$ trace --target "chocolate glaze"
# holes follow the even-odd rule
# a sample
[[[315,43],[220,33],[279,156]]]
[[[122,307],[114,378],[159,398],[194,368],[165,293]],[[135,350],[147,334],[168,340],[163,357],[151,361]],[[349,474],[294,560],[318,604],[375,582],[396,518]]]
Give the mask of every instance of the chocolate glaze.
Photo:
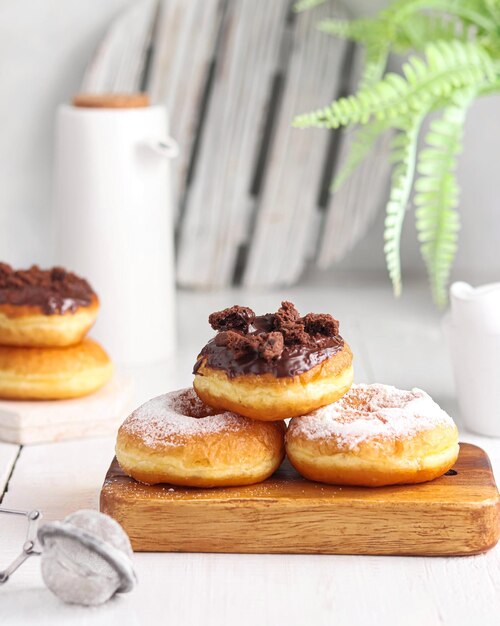
[[[224,346],[217,345],[214,339],[210,340],[202,350],[192,372],[196,374],[204,361],[208,366],[225,371],[230,378],[246,374],[252,374],[259,375],[269,373],[278,378],[295,376],[306,372],[343,349],[344,342],[341,336],[337,335],[332,337],[317,337],[313,346],[300,344],[285,346],[281,355],[278,359],[265,360],[255,352],[250,352],[238,358]],[[249,331],[250,335],[270,332],[273,328],[274,313],[255,317]]]
[[[57,267],[50,270],[42,270],[35,265],[26,270],[13,270],[9,265],[0,263],[0,304],[9,304],[15,306],[38,306],[45,315],[62,314],[69,312],[73,313],[80,307],[89,306],[92,302],[95,294],[87,281],[72,273]]]

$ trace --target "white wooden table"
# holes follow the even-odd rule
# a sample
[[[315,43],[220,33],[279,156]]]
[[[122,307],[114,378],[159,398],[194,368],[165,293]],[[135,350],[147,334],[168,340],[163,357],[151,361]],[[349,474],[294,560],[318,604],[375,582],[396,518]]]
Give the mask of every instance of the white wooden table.
[[[43,588],[37,558],[30,559],[0,590],[0,625],[131,625],[156,624],[232,626],[287,624],[301,626],[380,624],[387,626],[498,625],[500,621],[500,547],[484,555],[460,558],[188,554],[136,554],[134,560],[140,582],[136,590],[94,610],[65,605]],[[439,315],[432,309],[425,284],[407,285],[402,301],[394,301],[385,280],[345,280],[335,285],[317,279],[313,285],[293,288],[284,293],[253,293],[234,291],[212,294],[181,293],[179,297],[179,355],[176,363],[135,369],[137,403],[164,391],[191,384],[191,368],[198,349],[212,333],[206,320],[209,312],[236,303],[252,306],[259,312],[275,310],[282,297],[294,300],[301,311],[330,311],[341,320],[342,333],[354,351],[357,381],[382,381],[404,387],[421,386],[458,419],[447,352],[440,331]],[[21,448],[0,442],[0,495],[5,489],[2,506],[21,509],[42,508],[46,520],[59,519],[78,508],[97,507],[99,490],[113,454],[113,439],[93,439]],[[18,521],[0,515],[0,566],[5,566],[21,546],[23,533]],[[500,441],[477,436],[462,430],[462,440],[480,444],[488,453],[500,480]]]

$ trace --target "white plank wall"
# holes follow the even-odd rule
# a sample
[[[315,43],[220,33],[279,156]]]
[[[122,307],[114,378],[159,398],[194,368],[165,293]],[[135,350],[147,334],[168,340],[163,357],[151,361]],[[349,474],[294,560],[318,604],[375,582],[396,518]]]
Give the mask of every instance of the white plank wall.
[[[334,160],[330,147],[332,132],[292,129],[294,115],[323,106],[356,83],[352,79],[359,66],[360,50],[356,50],[352,76],[346,62],[347,42],[316,30],[318,21],[332,17],[346,17],[348,6],[337,0],[292,17],[293,0],[163,0],[144,0],[133,5],[112,24],[88,67],[81,89],[100,92],[132,91],[147,88],[154,103],[165,103],[169,112],[171,132],[180,145],[180,156],[172,162],[174,203],[177,215],[178,255],[177,277],[181,286],[207,288],[226,286],[238,281],[248,286],[271,286],[293,284],[312,260],[325,268],[343,257],[365,232],[381,204],[390,170],[382,140],[371,157],[334,197],[324,198],[326,165],[334,171],[345,156],[350,137],[336,133],[339,150]],[[259,185],[254,185],[257,170],[260,174]],[[280,80],[279,98],[274,89]]]
[[[114,21],[108,30],[105,38],[97,49],[91,62],[88,66],[82,82],[81,90],[88,92],[134,92],[140,89],[147,52],[151,37],[157,9],[157,0],[142,0],[126,11]]]
[[[172,162],[174,194],[174,206],[178,209],[183,197],[189,165],[198,127],[200,110],[211,63],[215,55],[216,45],[224,3],[220,0],[203,0],[203,2],[194,2],[183,0],[164,0],[161,4],[161,9],[157,26],[156,48],[152,61],[149,91],[153,102],[166,104],[169,114],[171,131],[180,148],[179,157]]]
[[[317,29],[317,23],[323,19],[346,16],[345,10],[338,2],[328,2],[316,10],[298,14],[295,18],[296,22],[291,34],[292,40],[279,118],[268,166],[266,170],[264,187],[258,208],[256,231],[251,243],[248,263],[243,283],[249,287],[292,283],[298,279],[304,267],[311,236],[316,237],[318,203],[321,181],[331,134],[327,131],[293,129],[291,123],[296,114],[316,109],[322,103],[329,103],[339,91],[346,48],[345,42],[328,36]]]
[[[178,261],[178,279],[182,286],[219,286],[231,283],[239,245],[244,240],[251,205],[249,195],[253,172],[261,137],[273,77],[278,68],[281,37],[289,5],[288,0],[273,0],[272,4],[265,0],[232,0],[227,6],[212,95],[208,106],[194,181],[188,193],[180,241]]]

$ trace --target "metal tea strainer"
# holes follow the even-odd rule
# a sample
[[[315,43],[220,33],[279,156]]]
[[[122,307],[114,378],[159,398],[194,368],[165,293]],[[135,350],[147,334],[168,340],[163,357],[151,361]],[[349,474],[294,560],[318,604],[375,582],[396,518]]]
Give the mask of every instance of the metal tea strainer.
[[[132,550],[128,536],[119,524],[113,518],[94,510],[80,510],[68,516],[61,522],[50,522],[38,528],[38,524],[42,517],[41,511],[35,510],[27,512],[0,508],[0,514],[13,515],[26,518],[27,524],[27,532],[21,553],[4,570],[0,569],[0,584],[6,583],[12,574],[31,556],[41,555],[41,570],[43,579],[48,588],[65,602],[86,605],[96,605],[104,603],[116,593],[130,592],[136,584],[136,577],[132,564]]]

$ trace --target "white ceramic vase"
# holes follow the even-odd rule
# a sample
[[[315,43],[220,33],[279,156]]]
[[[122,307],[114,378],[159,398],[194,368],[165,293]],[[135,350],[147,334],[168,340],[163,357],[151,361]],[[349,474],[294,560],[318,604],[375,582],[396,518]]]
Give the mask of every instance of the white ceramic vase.
[[[444,325],[451,351],[459,407],[465,426],[472,431],[489,436],[500,437],[500,283],[494,283],[475,288],[463,282],[456,282],[451,287],[451,313],[445,318]]]
[[[173,239],[173,217],[169,173],[169,157],[175,156],[176,145],[168,136],[167,113],[163,106],[124,109],[84,108],[62,105],[57,113],[54,195],[57,262],[89,279],[100,297],[101,309],[93,334],[106,348],[118,363],[144,363],[170,358],[175,348],[175,305]]]

